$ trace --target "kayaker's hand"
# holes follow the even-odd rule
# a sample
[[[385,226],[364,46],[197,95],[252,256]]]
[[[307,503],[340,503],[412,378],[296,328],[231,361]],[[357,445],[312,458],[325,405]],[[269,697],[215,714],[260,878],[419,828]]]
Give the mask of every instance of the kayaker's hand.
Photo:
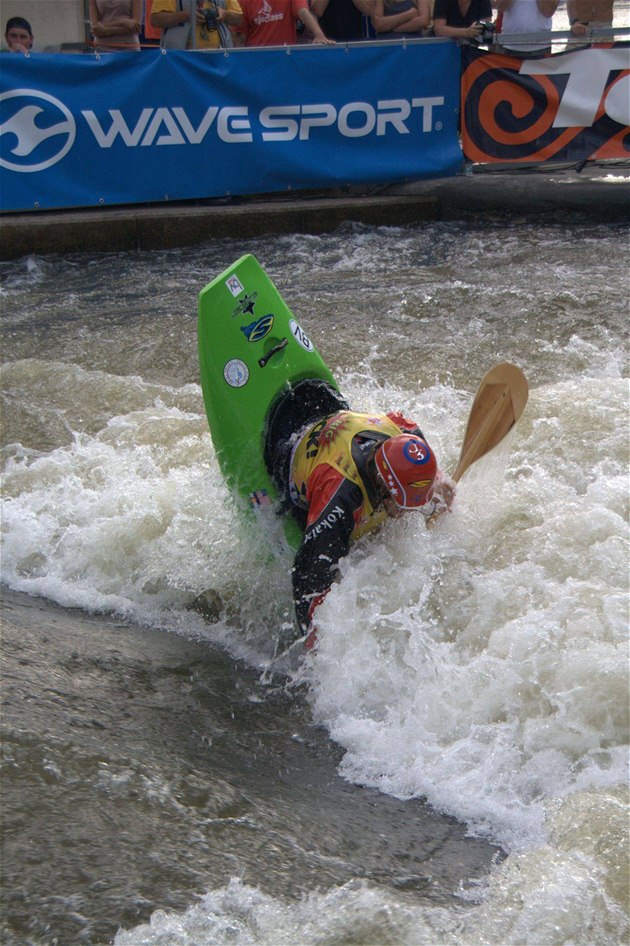
[[[452,512],[452,506],[456,493],[456,483],[446,474],[439,469],[435,481],[433,495],[431,503],[432,509],[426,520],[427,528],[432,528],[441,516],[448,512]]]
[[[456,483],[446,474],[439,470],[438,471],[434,485],[433,499],[436,503],[435,512],[451,511],[452,506],[456,493]]]

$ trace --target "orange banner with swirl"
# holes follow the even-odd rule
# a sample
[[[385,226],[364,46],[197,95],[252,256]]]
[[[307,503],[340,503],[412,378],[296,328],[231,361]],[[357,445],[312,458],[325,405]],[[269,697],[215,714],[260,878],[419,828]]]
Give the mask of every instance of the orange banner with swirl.
[[[462,49],[461,126],[463,152],[466,158],[474,163],[519,162],[535,163],[628,158],[630,154],[630,42],[594,45],[535,59],[522,60],[515,57],[490,53],[468,47]]]

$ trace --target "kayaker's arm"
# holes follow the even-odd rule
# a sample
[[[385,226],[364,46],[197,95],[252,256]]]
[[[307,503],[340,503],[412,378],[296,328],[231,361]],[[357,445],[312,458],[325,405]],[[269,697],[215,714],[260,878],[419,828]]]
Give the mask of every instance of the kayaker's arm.
[[[312,503],[302,544],[296,555],[292,573],[295,610],[301,633],[305,635],[311,633],[313,612],[330,588],[335,579],[339,560],[348,553],[351,535],[355,526],[355,514],[362,504],[362,495],[359,487],[339,475],[336,489],[323,505]]]
[[[426,440],[421,430],[415,421],[408,418],[399,411],[387,411],[387,417],[392,421],[405,433],[417,436],[424,440]]]

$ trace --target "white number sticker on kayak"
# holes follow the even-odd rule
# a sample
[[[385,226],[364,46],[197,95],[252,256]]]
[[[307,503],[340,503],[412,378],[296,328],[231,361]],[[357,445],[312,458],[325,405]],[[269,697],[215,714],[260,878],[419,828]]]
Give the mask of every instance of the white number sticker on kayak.
[[[291,319],[289,324],[291,333],[297,342],[308,352],[313,351],[314,346],[306,334],[295,320]]]

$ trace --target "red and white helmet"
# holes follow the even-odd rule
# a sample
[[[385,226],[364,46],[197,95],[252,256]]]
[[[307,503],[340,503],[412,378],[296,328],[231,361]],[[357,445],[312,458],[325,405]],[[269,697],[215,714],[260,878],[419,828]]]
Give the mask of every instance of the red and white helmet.
[[[392,499],[400,508],[409,509],[420,507],[430,501],[438,468],[435,456],[427,443],[419,437],[405,434],[393,437],[383,442],[377,449],[374,456],[377,472]]]

